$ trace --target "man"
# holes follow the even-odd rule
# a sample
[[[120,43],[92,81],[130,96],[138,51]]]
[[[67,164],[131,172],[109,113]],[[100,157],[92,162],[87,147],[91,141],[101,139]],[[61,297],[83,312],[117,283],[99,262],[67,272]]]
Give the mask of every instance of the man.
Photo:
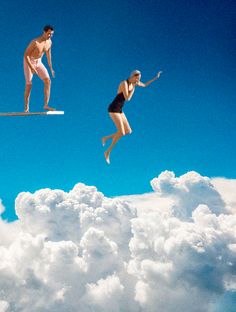
[[[48,106],[50,95],[50,88],[51,84],[50,77],[46,68],[43,64],[41,60],[45,52],[46,53],[47,61],[51,71],[52,77],[56,77],[54,71],[52,67],[51,54],[51,47],[52,43],[51,38],[53,36],[54,30],[52,26],[48,25],[44,27],[44,33],[39,37],[31,41],[31,42],[25,51],[24,56],[24,71],[26,82],[24,97],[25,104],[24,109],[25,112],[29,112],[29,101],[32,85],[32,79],[34,74],[36,74],[43,80],[44,84],[44,110],[56,110],[53,108]]]

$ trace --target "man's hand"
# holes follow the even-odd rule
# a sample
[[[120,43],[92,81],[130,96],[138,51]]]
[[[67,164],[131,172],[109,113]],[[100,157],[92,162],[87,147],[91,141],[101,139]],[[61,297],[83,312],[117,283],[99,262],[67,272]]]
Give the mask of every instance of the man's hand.
[[[53,69],[51,69],[51,73],[53,78],[55,78],[55,73]]]
[[[31,69],[32,73],[33,74],[39,75],[38,74],[38,73],[36,69],[32,67]]]

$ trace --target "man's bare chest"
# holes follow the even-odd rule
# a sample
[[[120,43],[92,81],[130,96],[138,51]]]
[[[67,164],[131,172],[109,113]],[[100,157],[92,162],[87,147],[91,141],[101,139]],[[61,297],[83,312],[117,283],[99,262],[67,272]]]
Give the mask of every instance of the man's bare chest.
[[[36,49],[37,53],[42,54],[50,49],[50,43],[48,42],[42,42],[36,41],[35,44],[35,51]]]

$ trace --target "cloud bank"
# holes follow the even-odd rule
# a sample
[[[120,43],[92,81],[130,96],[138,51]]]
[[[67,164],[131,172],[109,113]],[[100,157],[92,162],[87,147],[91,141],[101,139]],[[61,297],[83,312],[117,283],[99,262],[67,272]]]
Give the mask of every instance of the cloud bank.
[[[69,192],[58,190],[42,189],[33,194],[26,192],[17,195],[15,207],[19,220],[12,223],[0,220],[0,312],[96,312],[154,312],[158,311],[173,312],[218,312],[229,297],[232,304],[236,304],[236,200],[235,196],[236,180],[210,179],[195,172],[190,172],[177,178],[173,172],[165,171],[151,181],[153,192],[148,194],[128,196],[117,198],[107,198],[95,188],[79,183]],[[0,212],[4,212],[4,207],[0,203]]]

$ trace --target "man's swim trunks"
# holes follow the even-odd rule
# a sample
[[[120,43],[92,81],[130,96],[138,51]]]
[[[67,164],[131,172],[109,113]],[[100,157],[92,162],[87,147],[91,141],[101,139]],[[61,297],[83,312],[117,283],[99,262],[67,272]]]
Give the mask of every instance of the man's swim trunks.
[[[35,68],[37,72],[39,77],[43,80],[47,78],[50,79],[49,73],[48,72],[46,68],[43,64],[41,60],[41,58],[36,59],[34,58],[30,58],[31,63],[34,68]],[[31,84],[32,82],[33,74],[30,67],[29,66],[25,59],[24,60],[24,72],[26,83],[27,84]]]

